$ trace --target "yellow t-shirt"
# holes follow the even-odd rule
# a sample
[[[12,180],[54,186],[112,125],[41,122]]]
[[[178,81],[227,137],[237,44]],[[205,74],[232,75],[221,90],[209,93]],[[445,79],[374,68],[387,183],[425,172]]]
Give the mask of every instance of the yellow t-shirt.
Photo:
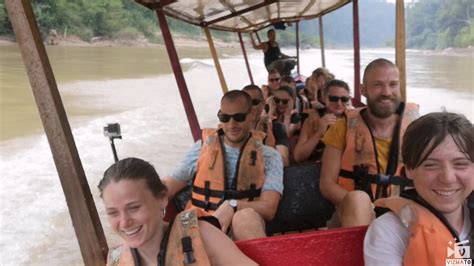
[[[328,131],[324,135],[322,141],[327,145],[333,146],[335,148],[344,152],[346,145],[347,120],[345,117],[341,119],[338,119],[335,124],[330,127]],[[383,139],[375,137],[375,141],[381,173],[385,173],[391,144],[391,139]]]

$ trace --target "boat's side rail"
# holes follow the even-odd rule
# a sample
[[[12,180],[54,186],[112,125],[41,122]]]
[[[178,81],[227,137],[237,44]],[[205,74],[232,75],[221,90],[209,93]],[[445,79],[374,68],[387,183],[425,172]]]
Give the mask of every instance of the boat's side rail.
[[[363,242],[365,234],[367,230],[367,226],[358,227],[324,230],[306,233],[285,235],[268,238],[263,238],[245,241],[240,241],[236,242],[239,248],[248,256],[260,265],[264,266],[269,265],[274,266],[283,265],[287,266],[314,265],[322,266],[327,265],[345,265],[360,266],[364,265],[363,256]]]

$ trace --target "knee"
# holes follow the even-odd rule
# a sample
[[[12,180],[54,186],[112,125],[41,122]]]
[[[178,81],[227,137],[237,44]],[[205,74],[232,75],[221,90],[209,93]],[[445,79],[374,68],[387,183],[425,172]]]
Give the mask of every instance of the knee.
[[[347,193],[342,202],[344,208],[354,209],[355,208],[369,208],[372,206],[371,201],[369,195],[365,192],[364,191],[356,190],[357,191],[352,191]]]
[[[252,223],[258,221],[259,223],[262,218],[260,216],[254,209],[250,208],[244,208],[246,209],[239,210],[235,213],[232,219],[232,225],[235,229],[235,227],[244,226],[247,224]]]

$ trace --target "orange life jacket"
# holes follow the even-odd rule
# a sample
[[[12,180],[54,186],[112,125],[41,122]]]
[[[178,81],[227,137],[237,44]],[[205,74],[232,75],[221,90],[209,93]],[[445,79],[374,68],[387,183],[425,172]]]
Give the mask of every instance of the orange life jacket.
[[[182,212],[175,217],[168,239],[164,248],[166,256],[165,255],[164,265],[174,266],[175,265],[185,265],[193,262],[193,265],[211,265],[201,238],[198,225],[198,217],[205,216],[206,214],[198,209],[191,209]],[[138,258],[134,253],[131,248],[124,244],[117,247],[111,248],[110,247],[107,262],[107,266],[136,266]],[[185,261],[186,257],[188,260],[186,264]]]
[[[410,236],[404,258],[403,266],[436,265],[446,265],[448,243],[451,241],[453,244],[455,241],[453,235],[444,223],[439,220],[433,213],[421,205],[412,200],[400,197],[389,197],[380,199],[374,202],[376,206],[390,209],[393,213],[397,215],[410,232]]]
[[[203,129],[202,134],[202,145],[199,158],[197,162],[196,175],[193,184],[191,201],[188,207],[192,205],[200,208],[212,214],[225,199],[247,199],[251,201],[256,199],[260,196],[261,190],[265,180],[263,150],[263,141],[265,134],[259,131],[251,131],[250,136],[246,141],[241,148],[240,157],[237,163],[236,172],[234,179],[234,184],[229,188],[225,170],[225,155],[223,149],[223,144],[220,136],[223,134],[223,130],[209,129]]]
[[[399,194],[399,185],[405,186],[412,184],[409,180],[401,176],[400,172],[403,165],[400,153],[400,149],[404,133],[409,124],[419,116],[419,107],[415,104],[407,104],[401,103],[398,112],[401,120],[394,130],[398,130],[394,135],[399,137],[399,141],[393,143],[394,139],[393,137],[388,160],[388,165],[392,160],[392,167],[387,166],[387,173],[380,173],[378,169],[377,152],[375,149],[375,140],[360,113],[367,108],[350,109],[346,110],[347,129],[346,136],[346,146],[342,156],[340,176],[337,183],[350,192],[355,189],[360,189],[365,191],[374,199],[388,196],[390,191],[393,195]],[[390,159],[391,156],[398,157]]]
[[[255,129],[262,132],[266,134],[266,136],[264,139],[264,144],[266,145],[274,148],[276,145],[276,140],[273,133],[273,124],[270,118],[268,117],[262,117],[258,122]]]

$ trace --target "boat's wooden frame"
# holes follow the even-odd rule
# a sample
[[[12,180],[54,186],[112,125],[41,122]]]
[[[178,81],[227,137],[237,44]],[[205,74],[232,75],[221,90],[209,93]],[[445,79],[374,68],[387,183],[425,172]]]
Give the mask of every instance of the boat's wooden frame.
[[[29,0],[5,0],[5,5],[12,24],[30,82],[45,132],[48,139],[53,157],[65,196],[78,242],[85,265],[105,265],[108,248],[104,233],[74,140],[53,72]],[[157,16],[165,44],[194,140],[200,139],[200,126],[185,81],[163,8],[177,0],[162,0],[145,6],[155,11]],[[396,63],[400,70],[402,98],[406,100],[404,4],[404,0],[396,0]],[[228,15],[221,17],[205,23],[195,24],[204,28],[216,67],[223,92],[228,91],[212,40],[209,27],[220,21],[232,18],[266,5],[274,4],[278,0],[265,0],[259,4],[240,11],[233,11]],[[355,91],[354,104],[360,106],[360,65],[358,0],[353,0],[354,50],[354,87]],[[329,10],[316,16],[319,20],[322,62],[325,66],[323,27],[323,15],[333,10]],[[251,84],[253,80],[241,34],[243,30],[238,32]],[[294,22],[306,17],[295,17]]]

